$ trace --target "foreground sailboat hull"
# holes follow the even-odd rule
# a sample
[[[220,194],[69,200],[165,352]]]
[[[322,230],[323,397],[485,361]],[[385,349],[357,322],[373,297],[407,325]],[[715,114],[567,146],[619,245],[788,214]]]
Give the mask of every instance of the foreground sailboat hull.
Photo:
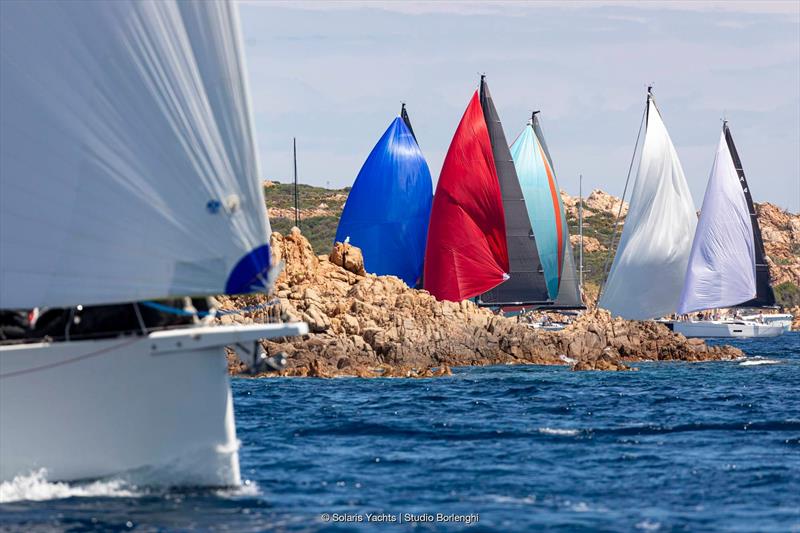
[[[757,321],[772,325],[779,325],[783,327],[784,332],[790,331],[793,323],[794,317],[792,314],[785,313],[779,314],[746,315],[742,317],[744,320]]]
[[[306,324],[267,324],[248,326],[198,327],[156,332],[143,336],[69,342],[26,344],[0,347],[0,482],[45,469],[47,480],[69,481],[117,476],[140,485],[197,486],[234,486],[241,483],[231,389],[228,378],[224,346],[237,343],[252,343],[258,339],[306,334]]]
[[[686,338],[743,338],[766,337],[775,337],[783,334],[785,330],[782,324],[772,324],[741,320],[730,321],[726,320],[718,321],[678,321],[670,323],[674,332],[683,334]]]

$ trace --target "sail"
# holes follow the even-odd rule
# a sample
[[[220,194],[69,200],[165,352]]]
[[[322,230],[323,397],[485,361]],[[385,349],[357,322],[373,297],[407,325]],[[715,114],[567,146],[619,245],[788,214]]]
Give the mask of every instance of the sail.
[[[349,236],[350,243],[362,249],[366,271],[380,275],[394,275],[404,280],[410,286],[415,286],[422,274],[426,239],[432,201],[432,182],[428,166],[412,134],[401,117],[397,117],[390,125],[369,155],[361,169],[350,192],[338,225],[336,240],[342,242]]]
[[[558,295],[551,307],[555,309],[585,309],[580,290],[578,275],[571,244],[568,239],[566,245],[566,250],[564,264]]]
[[[504,133],[486,81],[482,76],[480,92],[481,105],[488,129],[501,192],[506,226],[506,237],[510,267],[509,279],[501,285],[481,295],[479,300],[481,304],[514,305],[542,302],[548,300],[548,290],[541,273],[542,266],[538,254],[528,207]]]
[[[646,132],[629,209],[620,241],[599,304],[613,314],[629,319],[649,319],[670,315],[677,310],[697,221],[694,205],[676,152],[653,99],[648,95]]]
[[[473,96],[459,124],[445,158],[434,197],[429,226],[424,268],[424,288],[439,300],[459,301],[473,297],[498,285],[506,279],[509,265],[504,212],[489,134],[477,90]]]
[[[175,296],[246,292],[263,289],[270,262],[269,229],[256,160],[248,94],[245,87],[238,16],[229,2],[144,2],[121,0],[113,2],[5,2],[0,27],[0,218],[0,308],[112,303]]]
[[[756,284],[756,297],[738,305],[740,307],[767,307],[774,306],[776,302],[771,283],[769,268],[767,264],[762,235],[756,211],[740,158],[727,123],[726,121],[723,126],[727,145],[731,155],[749,210],[753,231],[755,250]]]
[[[406,109],[405,102],[401,106],[401,110],[400,117],[403,121],[408,129],[413,138],[416,143],[417,141],[414,131],[411,124],[409,116]]]
[[[532,228],[539,260],[542,266],[544,280],[547,292],[544,299],[556,300],[558,293],[568,240],[566,220],[555,176],[546,154],[533,129],[532,124],[528,124],[511,147],[511,153],[515,164],[527,211],[527,217]]]
[[[538,113],[534,113],[532,119],[533,130],[545,154],[554,178],[556,188],[559,192],[558,196],[560,212],[562,213],[565,232],[565,257],[560,279],[558,296],[552,307],[558,309],[572,308],[585,309],[581,294],[579,280],[570,239],[569,228],[566,222],[566,215],[555,175],[555,169],[538,117]]]
[[[755,247],[749,209],[723,132],[722,132],[705,194],[689,260],[688,267],[678,310],[681,314],[701,310],[731,306],[753,298],[756,294]]]

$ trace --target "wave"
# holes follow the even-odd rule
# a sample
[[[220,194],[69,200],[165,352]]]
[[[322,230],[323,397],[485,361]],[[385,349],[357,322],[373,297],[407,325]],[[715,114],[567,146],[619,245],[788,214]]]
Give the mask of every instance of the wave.
[[[41,469],[28,475],[14,477],[12,481],[8,481],[0,483],[0,503],[7,503],[19,501],[39,501],[61,499],[75,497],[133,497],[141,495],[123,481],[117,479],[71,484],[63,482],[47,482],[45,469]]]
[[[755,366],[762,365],[779,364],[783,361],[778,360],[756,357],[747,359],[746,359],[739,363],[739,366]]]
[[[574,436],[579,435],[581,431],[577,429],[572,429],[554,428],[545,427],[537,429],[539,433],[550,435],[567,436]]]
[[[694,423],[671,426],[650,425],[646,426],[633,426],[614,428],[598,428],[590,430],[591,433],[598,435],[653,435],[675,433],[706,431],[795,431],[800,430],[800,421],[792,419],[781,421],[743,422],[717,423]]]
[[[255,481],[247,480],[243,480],[241,485],[234,487],[230,487],[216,490],[214,493],[221,498],[234,499],[256,497],[262,494],[259,487]]]

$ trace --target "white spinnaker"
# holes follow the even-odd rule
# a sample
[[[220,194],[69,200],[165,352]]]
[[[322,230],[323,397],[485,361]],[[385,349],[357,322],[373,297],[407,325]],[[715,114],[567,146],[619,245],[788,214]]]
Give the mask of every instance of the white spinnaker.
[[[599,303],[613,314],[629,319],[649,319],[673,314],[677,309],[697,221],[694,204],[676,152],[655,103],[651,97],[648,102],[648,122],[636,179],[620,242]]]
[[[0,308],[21,308],[119,302],[176,295],[198,295],[224,292],[230,272],[243,256],[268,242],[269,228],[259,181],[237,18],[234,6],[226,2],[118,1],[110,2],[86,1],[3,2],[0,24]]]
[[[716,153],[705,195],[691,251],[687,272],[678,310],[681,314],[700,310],[732,306],[753,299],[756,293],[755,247],[750,213],[723,131]]]

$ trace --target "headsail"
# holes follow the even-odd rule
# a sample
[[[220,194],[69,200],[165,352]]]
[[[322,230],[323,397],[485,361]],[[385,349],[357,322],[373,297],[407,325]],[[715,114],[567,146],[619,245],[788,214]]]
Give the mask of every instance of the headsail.
[[[554,172],[543,146],[533,128],[532,119],[512,146],[511,151],[525,202],[529,222],[532,228],[539,260],[541,261],[547,292],[544,299],[555,300],[558,295],[562,271],[564,267],[566,249],[568,242],[567,224]]]
[[[394,275],[404,280],[409,286],[414,287],[422,275],[426,239],[432,201],[432,182],[428,166],[409,128],[408,116],[403,105],[402,112],[406,117],[399,116],[394,120],[375,146],[362,167],[350,192],[338,225],[336,241],[344,241],[348,236],[352,244],[362,249],[366,271],[381,275]]]
[[[651,94],[648,93],[646,133],[629,210],[616,254],[599,302],[599,306],[627,319],[649,319],[670,315],[677,310],[697,221],[694,205],[677,154]]]
[[[228,2],[144,2],[121,0],[113,2],[13,2],[4,4],[0,30],[0,192],[0,308],[110,303],[171,296],[245,292],[264,287],[270,260],[268,241],[269,229],[257,167],[236,8]]]
[[[688,267],[678,310],[681,314],[701,310],[731,306],[753,298],[756,293],[754,240],[749,211],[723,131],[720,136],[719,143],[706,190],[692,247]]]
[[[578,275],[571,244],[567,239],[564,265],[558,295],[551,307],[554,309],[585,309],[580,289]]]
[[[533,113],[532,122],[534,132],[541,145],[554,176],[556,188],[559,192],[558,198],[560,211],[563,215],[565,233],[565,258],[562,270],[558,296],[552,307],[556,309],[577,308],[581,309],[585,308],[581,294],[580,284],[570,240],[569,227],[566,222],[566,214],[555,174],[555,169],[537,113]]]
[[[738,305],[740,307],[765,307],[774,306],[776,302],[771,283],[769,268],[766,262],[766,255],[759,223],[754,204],[739,155],[733,140],[730,129],[726,121],[723,126],[726,142],[732,158],[749,210],[753,231],[755,250],[756,284],[756,297]]]
[[[538,255],[525,195],[524,195],[514,162],[503,131],[501,123],[486,82],[482,75],[480,90],[481,105],[488,129],[501,192],[506,225],[506,237],[510,266],[509,279],[501,285],[480,296],[480,303],[497,305],[520,304],[527,304],[546,301],[548,297],[547,287],[541,273],[541,263]]]
[[[473,297],[498,285],[506,279],[509,265],[504,212],[490,138],[479,95],[476,90],[458,126],[444,161],[434,197],[429,226],[424,269],[424,286],[436,299],[458,301]]]

